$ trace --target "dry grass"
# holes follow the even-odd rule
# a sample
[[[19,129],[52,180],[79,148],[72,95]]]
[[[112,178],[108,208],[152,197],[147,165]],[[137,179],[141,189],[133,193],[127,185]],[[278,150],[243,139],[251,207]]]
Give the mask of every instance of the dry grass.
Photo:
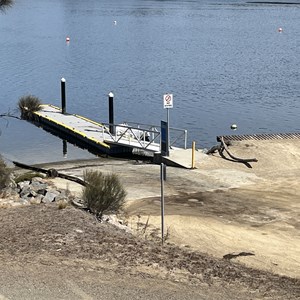
[[[58,210],[59,209],[65,209],[68,205],[69,204],[67,200],[63,199],[65,200],[61,200],[57,201]]]
[[[31,95],[25,95],[27,96],[23,96],[19,99],[18,106],[20,110],[21,114],[21,118],[28,120],[32,120],[33,118],[33,113],[40,110],[42,102],[41,101],[38,97]]]
[[[1,190],[6,187],[10,180],[10,176],[11,172],[9,168],[6,165],[2,158],[0,156],[0,190]]]

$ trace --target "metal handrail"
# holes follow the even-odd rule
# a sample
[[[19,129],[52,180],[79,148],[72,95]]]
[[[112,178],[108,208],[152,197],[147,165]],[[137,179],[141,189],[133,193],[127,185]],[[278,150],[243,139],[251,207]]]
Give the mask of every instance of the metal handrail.
[[[134,127],[120,124],[116,125],[117,124],[103,124],[106,125],[113,125],[115,130],[114,129],[115,133],[113,134],[107,130],[107,126],[105,131],[104,128],[102,132],[104,134],[105,133],[109,135],[113,141],[117,143],[121,141],[122,137],[128,139],[129,136],[129,144],[130,142],[131,137],[136,141],[137,141],[141,148],[146,149],[152,144],[155,144],[155,140],[160,136],[160,132],[159,132],[155,130],[142,129],[138,127]],[[118,134],[116,128],[119,127],[126,129],[125,130]],[[146,133],[152,136],[150,140],[146,142]],[[137,136],[137,132],[139,132],[142,134],[138,135]],[[156,145],[160,147],[160,143],[156,143],[158,144]]]
[[[172,142],[170,140],[170,147],[174,145],[182,138],[183,138],[184,149],[187,149],[187,130],[174,127],[169,127],[170,131],[175,132],[173,131],[177,132],[177,136],[175,136]],[[140,123],[132,122],[124,122],[130,126],[134,126],[140,129],[154,130],[161,132],[161,126],[152,125]],[[178,133],[179,132],[181,133]]]
[[[130,123],[117,124],[101,123],[104,125],[102,129],[102,133],[104,137],[104,133],[108,134],[113,141],[117,143],[121,142],[121,140],[125,138],[128,139],[129,137],[129,146],[132,137],[138,144],[141,148],[146,149],[151,145],[158,146],[160,151],[161,139],[161,130],[160,132],[161,127],[152,125],[143,124],[139,123],[129,122]],[[170,131],[172,131],[172,133],[177,132],[177,136],[170,141],[170,147],[173,146],[183,138],[184,144],[184,149],[188,148],[187,147],[187,130],[170,127]],[[108,130],[112,125],[114,129],[114,135]],[[117,128],[124,128],[124,130],[117,132]],[[146,141],[146,136],[149,136],[149,141]]]

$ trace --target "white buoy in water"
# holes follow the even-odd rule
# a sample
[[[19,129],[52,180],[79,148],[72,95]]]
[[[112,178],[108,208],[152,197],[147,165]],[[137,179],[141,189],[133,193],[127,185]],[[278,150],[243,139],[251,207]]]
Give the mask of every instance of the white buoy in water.
[[[117,25],[117,21],[112,22],[115,24],[113,25]]]
[[[236,124],[232,124],[231,127],[232,130],[237,130],[237,125]]]
[[[66,40],[67,43],[68,41],[69,43],[70,39],[67,35]]]
[[[278,29],[278,32],[283,32],[283,30],[280,26]]]

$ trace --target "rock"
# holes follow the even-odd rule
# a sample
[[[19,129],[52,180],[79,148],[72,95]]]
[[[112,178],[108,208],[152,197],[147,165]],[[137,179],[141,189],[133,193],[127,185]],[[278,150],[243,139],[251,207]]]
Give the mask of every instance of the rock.
[[[20,201],[23,200],[28,200],[28,198],[32,198],[30,196],[30,192],[29,191],[26,193],[22,193],[22,196],[20,193]]]
[[[49,203],[55,201],[55,198],[61,193],[57,191],[47,191],[47,192],[43,199],[42,200],[43,203]]]
[[[43,196],[45,196],[47,192],[47,190],[45,189],[39,189],[41,190],[37,190],[37,193]]]
[[[27,196],[29,195],[31,191],[30,190],[30,186],[25,185],[21,190],[19,194],[22,199],[25,195]]]
[[[24,182],[20,182],[17,184],[17,188],[18,186],[21,190],[25,187],[29,187],[30,183],[30,181],[22,181]]]
[[[39,194],[38,195],[30,200],[30,204],[40,204],[42,201],[44,197],[43,195]]]
[[[37,181],[35,181],[31,183],[30,186],[31,189],[37,192],[40,190],[44,190],[47,189],[48,185],[45,183]]]
[[[30,190],[29,198],[30,197],[36,197],[38,195],[34,190]]]
[[[125,231],[126,232],[131,232],[131,229],[127,226],[122,224],[122,221],[118,219],[116,215],[105,215],[105,213],[102,217],[102,221],[104,221],[116,227]]]
[[[55,187],[48,184],[47,180],[40,177],[34,177],[31,182],[27,180],[19,183],[6,189],[4,194],[5,198],[13,198],[20,204],[18,205],[31,204],[50,203],[56,201],[68,201],[68,192],[64,190],[61,191],[56,189]]]

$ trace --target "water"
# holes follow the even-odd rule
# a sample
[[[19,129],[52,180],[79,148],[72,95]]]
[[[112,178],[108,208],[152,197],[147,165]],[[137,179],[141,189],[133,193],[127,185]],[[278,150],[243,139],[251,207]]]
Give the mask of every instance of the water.
[[[43,102],[60,106],[60,80],[63,76],[67,81],[67,111],[77,113],[98,121],[108,122],[108,92],[113,91],[115,95],[115,122],[128,121],[157,124],[166,117],[162,99],[164,93],[174,93],[174,107],[170,112],[170,126],[187,129],[190,143],[195,139],[197,147],[206,148],[214,145],[216,135],[231,134],[230,125],[234,123],[238,125],[237,134],[272,132],[292,132],[300,130],[299,114],[300,110],[300,34],[300,5],[257,5],[238,0],[161,1],[139,0],[91,0],[87,1],[71,0],[19,0],[5,14],[0,14],[0,30],[1,42],[0,53],[1,87],[0,91],[1,113],[14,110],[20,97],[27,94],[37,95]],[[0,151],[6,158],[31,163],[62,160],[62,140],[29,123],[12,119],[0,120]],[[68,145],[68,159],[93,157],[87,151]],[[66,43],[66,36],[70,36],[70,43]],[[278,32],[279,27],[283,27],[283,32]]]

